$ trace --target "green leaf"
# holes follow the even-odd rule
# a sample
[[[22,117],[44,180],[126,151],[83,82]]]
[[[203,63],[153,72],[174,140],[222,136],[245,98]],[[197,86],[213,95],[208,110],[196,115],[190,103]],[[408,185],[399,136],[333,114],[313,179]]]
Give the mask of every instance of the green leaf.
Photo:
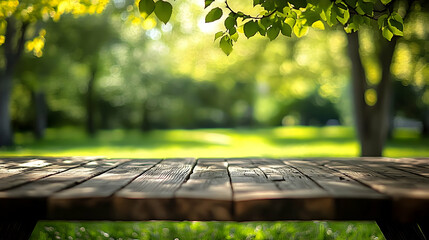
[[[379,28],[380,30],[384,25],[385,27],[385,23],[388,16],[389,15],[385,14],[381,16],[380,16],[378,20],[377,20]]]
[[[216,40],[220,37],[224,35],[224,32],[220,31],[216,33],[215,36],[214,40]]]
[[[308,30],[308,26],[304,26],[300,23],[299,23],[295,24],[295,25],[293,29],[294,34],[299,38],[307,34]]]
[[[261,5],[265,10],[270,11],[274,10],[275,9],[275,5],[273,0],[265,0],[267,1],[263,1],[262,0]]]
[[[374,15],[373,14],[374,4],[371,2],[365,2],[362,0],[358,0],[357,6],[358,6],[356,10],[362,15],[364,15],[358,10],[360,9],[366,14],[370,16]]]
[[[231,16],[228,16],[225,20],[224,24],[226,28],[226,29],[230,30],[229,29],[235,28],[236,24],[237,24],[236,20],[237,19]]]
[[[168,2],[160,0],[155,3],[155,10],[154,10],[157,17],[165,24],[170,20],[172,12],[172,5]]]
[[[273,26],[267,30],[267,35],[268,37],[271,41],[275,39],[279,34],[280,30],[277,26]]]
[[[246,23],[245,22],[243,30],[246,37],[249,38],[255,35],[258,30],[259,26],[258,25],[255,21],[250,21]]]
[[[386,5],[392,1],[390,0],[381,0],[381,2],[385,5]]]
[[[398,21],[393,18],[389,18],[388,22],[389,26],[389,30],[395,35],[399,36],[403,36],[403,25],[402,23]]]
[[[211,5],[214,1],[215,0],[205,0],[205,7],[203,8],[206,8]]]
[[[263,18],[259,20],[260,24],[266,29],[270,26],[271,26],[272,23],[269,18]]]
[[[306,11],[302,13],[301,18],[307,19],[306,20],[305,25],[310,26],[315,22],[320,19],[320,14],[319,14],[316,12],[308,10],[306,10]]]
[[[230,38],[234,41],[237,42],[237,41],[239,37],[239,35],[237,31],[233,34],[229,36],[231,37]]]
[[[341,9],[347,11],[348,10],[347,6],[343,3],[339,2],[341,3],[337,3],[336,6]]]
[[[325,26],[322,21],[318,20],[319,21],[314,22],[311,26],[314,28],[322,30],[325,30]]]
[[[255,6],[262,3],[262,0],[253,0],[253,6]]]
[[[358,0],[345,0],[345,1],[348,5],[352,7],[356,7],[357,1]]]
[[[305,8],[307,5],[307,0],[289,0],[290,3],[293,4],[294,8],[296,9],[301,8]]]
[[[390,41],[391,41],[392,37],[393,37],[393,33],[390,31],[388,27],[384,27],[382,30],[382,33],[383,37]]]
[[[141,0],[139,3],[139,10],[141,14],[142,14],[144,18],[148,17],[154,10],[155,8],[155,4],[153,0]]]
[[[292,30],[295,24],[295,19],[291,18],[286,18],[284,22],[285,23],[282,23],[281,33],[285,36],[291,37],[292,33]]]
[[[392,13],[391,17],[402,24],[403,26],[403,20],[401,16],[396,12]]]
[[[210,11],[209,12],[206,16],[205,18],[205,22],[207,23],[215,21],[221,18],[223,13],[221,9],[219,7],[215,7],[217,8],[214,8]]]
[[[229,56],[233,49],[232,47],[232,43],[230,38],[226,36],[225,36],[221,38],[220,43],[220,47],[224,53],[228,56]]]
[[[350,17],[350,15],[349,11],[344,11],[344,12],[343,16],[337,16],[337,20],[342,24],[345,25],[348,21]]]
[[[274,0],[275,5],[277,9],[281,10],[285,7],[286,7],[288,3],[286,2],[288,1],[282,0]]]

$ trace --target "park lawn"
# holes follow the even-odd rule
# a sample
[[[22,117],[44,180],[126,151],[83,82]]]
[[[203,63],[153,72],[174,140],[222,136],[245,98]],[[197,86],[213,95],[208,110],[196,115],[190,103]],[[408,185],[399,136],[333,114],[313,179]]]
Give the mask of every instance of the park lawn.
[[[336,127],[285,127],[261,129],[209,129],[187,130],[160,130],[144,133],[134,130],[112,130],[100,131],[96,137],[92,139],[86,137],[84,132],[72,128],[56,129],[48,129],[45,140],[35,141],[30,133],[17,133],[15,138],[17,146],[11,149],[0,149],[0,156],[101,156],[113,158],[153,158],[182,157],[312,157],[319,156],[352,157],[358,155],[359,147],[352,128],[335,126]],[[192,222],[77,222],[42,221],[36,226],[31,239],[197,239],[385,239],[374,222],[327,222],[323,221],[303,222],[254,222],[248,223]],[[384,155],[391,157],[429,157],[429,139],[421,139],[416,131],[408,129],[398,129],[388,143]]]
[[[15,133],[15,141],[17,146],[11,149],[0,149],[0,156],[100,156],[112,158],[149,158],[188,157],[303,157],[353,157],[359,155],[359,146],[352,128],[339,126],[325,127],[284,127],[260,129],[220,129],[172,130],[156,130],[145,134],[136,130],[110,130],[100,131],[94,139],[87,138],[83,130],[73,128],[53,129],[47,129],[45,140],[35,141],[31,133]],[[393,139],[388,142],[384,155],[390,157],[420,157],[429,156],[429,139],[421,139],[416,131],[408,129],[399,129],[394,132]]]

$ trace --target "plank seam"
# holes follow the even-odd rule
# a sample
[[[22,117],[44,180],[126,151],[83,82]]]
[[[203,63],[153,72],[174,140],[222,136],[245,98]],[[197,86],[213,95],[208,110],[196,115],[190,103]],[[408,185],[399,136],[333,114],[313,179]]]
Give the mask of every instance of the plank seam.
[[[195,160],[191,168],[191,169],[185,178],[180,184],[173,192],[174,199],[176,199],[176,195],[179,190],[183,185],[185,183],[190,179],[190,177],[194,170],[199,160],[200,159],[195,159]]]
[[[104,173],[120,166],[130,161],[129,159],[129,161],[125,161],[117,165],[106,169],[88,177],[82,180],[73,182],[73,183],[68,186],[66,186],[56,191],[53,191],[53,193],[57,193],[62,191],[65,190],[69,189],[91,179],[100,175]],[[102,160],[104,159],[99,159]]]
[[[154,164],[149,168],[145,170],[141,173],[137,175],[137,176],[133,178],[129,181],[123,186],[119,188],[111,194],[110,193],[109,197],[112,197],[118,192],[127,186],[131,183],[136,179],[148,171],[161,163],[164,159],[156,159],[157,161],[158,162]],[[116,167],[118,167],[123,164],[121,164]],[[133,160],[132,158],[131,162]]]
[[[36,179],[30,180],[27,182],[22,183],[5,188],[0,188],[0,191],[6,191],[10,190],[38,181],[55,175],[71,170],[82,166],[88,163],[88,162],[82,162],[82,163],[76,166],[68,168],[64,170],[53,173]],[[90,160],[89,162],[92,161],[99,161],[102,159],[99,159],[95,160]],[[53,166],[51,165],[47,166],[45,167],[48,167]],[[12,176],[16,176],[17,174],[16,175],[12,175]],[[21,174],[25,172],[20,173]],[[41,169],[40,167],[39,169]]]
[[[371,186],[371,185],[364,183],[353,177],[334,168],[327,166],[325,165],[327,164],[322,164],[322,166],[323,166],[337,172],[346,176],[354,180],[358,183],[377,192],[378,193],[379,193],[386,197],[391,198],[392,198],[392,197],[372,187]]]
[[[306,174],[296,167],[287,162],[287,160],[283,160],[282,162],[301,173],[301,174],[309,179],[319,187],[328,193],[330,192],[326,189],[315,180],[310,177],[310,176]]]
[[[231,208],[230,210],[232,219],[236,219],[236,203],[234,199],[234,195],[235,195],[233,186],[232,181],[231,173],[230,172],[228,159],[224,159],[224,163],[225,161],[227,165],[227,171],[229,179],[230,186],[231,190]]]
[[[401,168],[399,168],[395,166],[387,166],[396,170],[397,170],[409,173],[410,174],[417,175],[415,176],[426,178],[429,180],[429,177],[427,176],[422,175],[408,170]]]

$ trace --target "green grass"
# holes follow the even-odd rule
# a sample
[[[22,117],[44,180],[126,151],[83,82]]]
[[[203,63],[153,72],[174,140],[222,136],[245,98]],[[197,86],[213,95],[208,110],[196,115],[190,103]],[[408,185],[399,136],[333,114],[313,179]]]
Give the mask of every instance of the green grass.
[[[241,223],[229,222],[225,223],[217,222],[159,222],[71,222],[66,224],[62,222],[43,222],[39,223],[31,238],[32,240],[51,239],[134,239],[142,239],[146,240],[153,239],[206,239],[210,240],[235,239],[304,239],[308,240],[317,239],[322,239],[326,240],[335,239],[358,239],[379,240],[384,239],[376,224],[369,222],[322,222],[318,221],[310,222],[261,222]]]
[[[353,129],[349,127],[280,127],[265,129],[240,129],[236,130],[224,129],[176,130],[159,130],[144,134],[138,131],[130,130],[120,130],[100,131],[94,139],[87,138],[84,132],[73,128],[55,129],[48,129],[45,140],[35,141],[30,133],[17,133],[15,139],[17,147],[10,149],[0,149],[0,155],[7,156],[91,156],[143,158],[160,157],[259,157],[325,157],[329,156],[344,157],[359,156],[359,146],[354,135]],[[385,151],[385,156],[394,157],[408,157],[429,156],[429,139],[420,139],[417,132],[410,130],[402,129],[395,132],[393,140],[389,141]]]
[[[93,156],[142,158],[191,157],[309,157],[321,156],[352,157],[359,155],[359,148],[353,129],[349,127],[282,127],[265,129],[211,129],[189,130],[160,130],[145,134],[131,130],[120,130],[102,131],[93,139],[87,138],[84,132],[73,128],[49,129],[44,140],[36,142],[30,133],[19,133],[15,134],[16,147],[9,149],[0,149],[0,156]],[[326,239],[384,239],[376,224],[372,222],[272,222],[233,223],[209,222],[56,222],[42,221],[36,226],[31,239],[174,239]],[[404,129],[395,131],[393,139],[388,142],[384,154],[390,157],[429,157],[429,139],[421,139],[415,131]]]

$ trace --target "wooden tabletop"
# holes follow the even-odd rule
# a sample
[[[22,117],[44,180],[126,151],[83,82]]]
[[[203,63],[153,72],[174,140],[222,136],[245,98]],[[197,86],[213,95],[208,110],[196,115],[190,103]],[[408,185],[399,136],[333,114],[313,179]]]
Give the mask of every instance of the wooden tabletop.
[[[0,219],[15,219],[24,217],[39,219],[72,220],[215,220],[230,221],[277,220],[369,220],[386,219],[411,222],[429,219],[429,158],[352,158],[276,159],[253,158],[233,159],[195,159],[189,158],[167,159],[100,159],[79,157],[71,158],[59,158],[34,157],[30,158],[0,158]]]

